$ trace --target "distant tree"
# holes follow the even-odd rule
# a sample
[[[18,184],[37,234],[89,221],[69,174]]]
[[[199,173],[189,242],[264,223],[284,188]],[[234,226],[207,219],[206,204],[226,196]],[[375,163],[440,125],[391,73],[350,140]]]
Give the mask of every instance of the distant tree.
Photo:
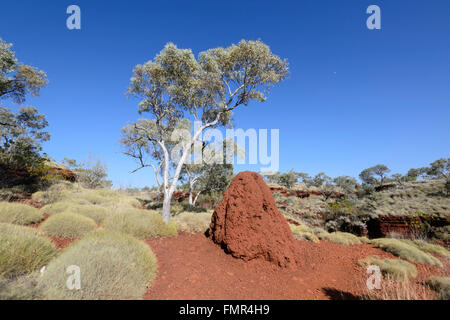
[[[450,193],[450,158],[444,159],[446,158],[441,158],[431,163],[429,168],[427,172],[430,177],[438,178],[442,178],[446,180],[445,187],[448,196]]]
[[[333,179],[333,183],[338,187],[342,189],[346,194],[350,194],[354,192],[357,184],[357,182],[355,178],[348,176],[339,176]]]
[[[314,176],[313,181],[313,185],[317,187],[320,187],[325,184],[330,184],[332,180],[329,176],[322,172],[321,172]]]
[[[301,172],[296,172],[296,176],[298,181],[302,183],[304,183],[308,186],[311,186],[313,183],[313,181],[309,174]]]
[[[211,194],[212,192],[223,191],[227,188],[234,174],[234,168],[232,164],[226,164],[226,158],[227,148],[233,148],[233,154],[241,158],[245,158],[245,151],[239,147],[233,139],[226,139],[222,141],[210,142],[203,142],[202,145],[199,156],[202,160],[201,163],[186,163],[183,168],[181,173],[180,180],[187,183],[189,194],[189,204],[195,206],[197,200],[200,194],[203,193]],[[221,158],[220,164],[214,161],[217,157]],[[194,199],[194,193],[196,194]]]
[[[110,188],[112,185],[111,181],[106,179],[108,175],[106,165],[99,159],[94,159],[91,154],[88,160],[79,164],[75,159],[64,158],[62,162],[73,171],[78,175],[78,180],[84,187],[92,189],[103,188]]]
[[[128,93],[142,100],[139,104],[139,113],[150,113],[151,119],[140,120],[132,125],[136,131],[137,138],[150,141],[162,155],[162,180],[164,196],[162,214],[165,222],[169,223],[171,199],[179,181],[181,171],[191,153],[192,143],[198,139],[202,133],[209,128],[229,125],[232,120],[232,111],[241,105],[247,105],[252,101],[265,102],[266,94],[272,86],[283,80],[288,74],[288,63],[272,53],[269,47],[260,41],[242,41],[238,44],[225,48],[221,47],[202,52],[196,60],[191,50],[183,50],[170,43],[151,61],[135,67]],[[201,124],[191,136],[181,141],[181,150],[177,159],[172,159],[168,149],[168,143],[180,120],[189,117]],[[145,126],[141,125],[145,120]]]
[[[405,176],[399,173],[396,173],[391,175],[392,180],[399,184],[399,185],[403,185],[404,183],[405,182],[409,180],[408,176],[406,174]]]
[[[375,184],[381,185],[383,184],[385,180],[387,175],[390,171],[390,169],[386,166],[382,164],[378,164],[378,165],[368,168],[362,171],[359,176],[363,183],[370,185],[377,185]]]
[[[279,184],[289,189],[291,189],[297,182],[297,178],[296,173],[292,170],[291,170],[287,172],[279,175]]]

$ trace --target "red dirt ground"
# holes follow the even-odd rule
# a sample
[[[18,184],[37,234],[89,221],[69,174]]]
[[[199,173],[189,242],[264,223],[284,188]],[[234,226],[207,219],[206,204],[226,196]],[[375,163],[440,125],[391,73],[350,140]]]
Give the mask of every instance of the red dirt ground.
[[[363,268],[358,265],[358,260],[374,255],[384,258],[395,258],[394,256],[368,244],[345,246],[323,240],[319,244],[297,240],[298,251],[303,259],[302,265],[295,270],[283,269],[261,259],[257,259],[246,262],[227,254],[203,234],[193,234],[181,233],[178,237],[166,238],[157,238],[146,240],[158,259],[158,276],[144,298],[153,300],[164,299],[184,300],[211,299],[285,299],[289,300],[310,299],[355,299],[368,292],[365,284],[368,276]],[[450,263],[441,259],[446,264],[444,269],[416,264],[420,274],[413,286],[419,286],[431,297],[435,297],[435,293],[421,286],[418,282],[432,275],[448,275]]]

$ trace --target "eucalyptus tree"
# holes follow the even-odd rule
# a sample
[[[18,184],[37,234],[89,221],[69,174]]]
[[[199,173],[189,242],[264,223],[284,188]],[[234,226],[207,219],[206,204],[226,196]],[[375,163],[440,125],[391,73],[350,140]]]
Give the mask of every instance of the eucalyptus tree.
[[[50,135],[42,129],[49,125],[44,115],[40,114],[36,108],[22,105],[25,101],[27,95],[39,95],[41,88],[46,85],[47,81],[45,73],[31,66],[20,63],[11,49],[11,44],[4,42],[0,37],[0,165],[5,172],[14,167],[19,167],[27,169],[34,167],[42,163],[42,158],[40,155],[41,147],[41,143],[48,140]],[[1,105],[1,100],[9,100],[17,104],[21,105],[17,113]],[[7,173],[0,180],[7,180]]]
[[[252,101],[264,102],[270,88],[284,79],[288,73],[288,62],[272,53],[269,47],[261,41],[243,41],[225,48],[220,47],[201,52],[197,59],[190,49],[180,49],[170,42],[154,59],[135,67],[127,93],[141,100],[138,108],[139,114],[148,114],[149,118],[139,120],[130,126],[134,127],[137,136],[147,140],[161,152],[162,185],[164,194],[163,207],[163,218],[167,223],[170,218],[170,202],[177,185],[183,166],[191,153],[191,147],[206,129],[231,125],[233,110],[240,106],[247,105]],[[169,148],[172,136],[180,121],[187,118],[200,124],[193,129],[193,134],[180,139],[177,144],[179,157],[172,158]]]

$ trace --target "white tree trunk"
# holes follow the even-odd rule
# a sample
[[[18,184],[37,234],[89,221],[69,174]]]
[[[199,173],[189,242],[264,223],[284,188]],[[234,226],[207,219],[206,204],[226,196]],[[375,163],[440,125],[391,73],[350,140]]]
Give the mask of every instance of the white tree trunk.
[[[195,197],[194,201],[193,202],[193,206],[195,206],[199,196],[201,193],[201,191],[199,191]]]
[[[181,157],[178,163],[171,183],[169,188],[169,154],[167,149],[163,141],[158,141],[158,142],[163,150],[164,158],[164,168],[163,166],[164,173],[163,177],[164,189],[164,195],[162,216],[164,221],[169,224],[170,218],[170,213],[171,199],[173,194],[175,190],[180,176],[181,170],[190,152],[190,147],[194,141],[196,141],[202,132],[207,128],[215,125],[219,120],[220,113],[214,121],[203,126],[196,132],[195,132],[193,137],[187,142],[183,148],[183,152]]]

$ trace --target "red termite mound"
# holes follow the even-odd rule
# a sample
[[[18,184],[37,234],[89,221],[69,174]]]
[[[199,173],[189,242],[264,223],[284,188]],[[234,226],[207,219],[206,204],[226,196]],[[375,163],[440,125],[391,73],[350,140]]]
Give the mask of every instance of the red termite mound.
[[[229,187],[223,194],[223,199],[214,210],[208,236],[216,243],[220,245],[229,253],[235,257],[245,260],[250,260],[256,258],[263,258],[282,267],[289,267],[296,264],[296,243],[291,231],[287,222],[277,209],[272,193],[260,175],[254,172],[246,171],[238,174],[232,181]]]

